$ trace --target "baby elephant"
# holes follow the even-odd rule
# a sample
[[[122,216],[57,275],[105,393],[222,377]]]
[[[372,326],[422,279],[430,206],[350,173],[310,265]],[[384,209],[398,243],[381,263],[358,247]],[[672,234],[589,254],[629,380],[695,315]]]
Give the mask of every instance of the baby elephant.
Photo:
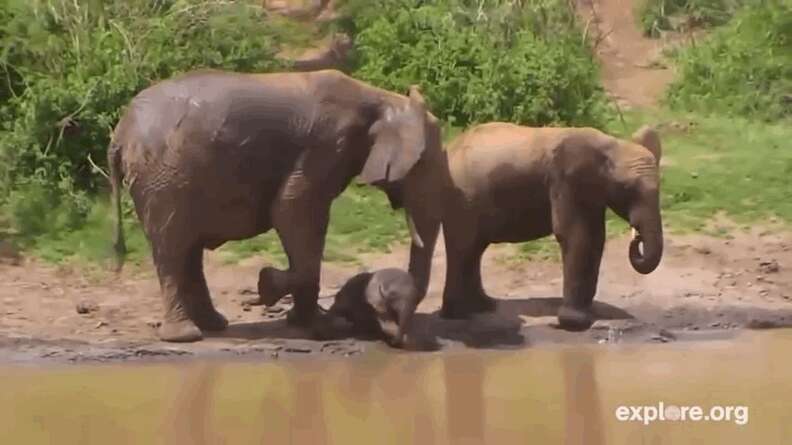
[[[420,298],[417,287],[412,277],[408,272],[394,268],[387,268],[372,272],[366,272],[358,274],[349,279],[335,296],[335,300],[329,311],[329,315],[340,317],[351,323],[357,334],[381,336],[391,347],[402,347]]]

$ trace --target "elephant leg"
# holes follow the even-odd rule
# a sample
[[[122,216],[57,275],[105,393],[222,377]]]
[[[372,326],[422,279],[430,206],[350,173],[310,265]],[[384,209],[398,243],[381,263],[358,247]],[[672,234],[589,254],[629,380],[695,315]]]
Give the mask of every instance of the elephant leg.
[[[287,315],[287,321],[291,324],[307,327],[311,326],[318,311],[318,297],[320,286],[321,265],[329,216],[329,205],[306,206],[301,203],[289,202],[279,210],[275,227],[289,260],[289,269],[285,271],[269,268],[263,269],[259,287],[264,289],[266,301],[276,301],[284,295],[293,294],[294,306]]]
[[[592,325],[594,320],[591,308],[596,291],[601,260],[605,239],[605,220],[604,208],[591,208],[571,202],[554,203],[553,216],[553,227],[556,238],[560,245],[563,265],[563,301],[558,313],[559,324],[562,328],[573,331],[586,330]]]
[[[161,289],[165,312],[163,321],[158,331],[158,335],[161,340],[173,342],[187,342],[196,341],[202,339],[202,333],[190,316],[191,307],[193,303],[195,286],[189,273],[190,263],[195,261],[191,256],[190,249],[180,249],[170,245],[159,245],[155,242],[153,246],[153,254]]]
[[[228,325],[228,321],[222,314],[217,311],[212,302],[210,294],[203,269],[203,256],[204,250],[202,246],[198,246],[190,250],[187,259],[187,276],[191,278],[188,283],[189,288],[187,291],[188,298],[192,298],[192,302],[188,305],[190,317],[201,330],[210,331],[223,331]]]
[[[481,276],[481,258],[488,244],[481,242],[474,243],[468,246],[457,246],[452,242],[447,242],[447,272],[441,312],[441,317],[449,319],[460,319],[467,318],[476,313],[493,311],[496,304],[494,299],[486,295],[484,291]]]

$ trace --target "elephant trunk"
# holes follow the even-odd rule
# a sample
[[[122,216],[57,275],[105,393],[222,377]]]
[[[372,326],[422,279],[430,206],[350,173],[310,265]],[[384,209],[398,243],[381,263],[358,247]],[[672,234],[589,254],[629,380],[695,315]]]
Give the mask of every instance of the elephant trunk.
[[[629,256],[630,262],[635,271],[642,274],[648,274],[654,271],[660,263],[663,253],[663,238],[662,223],[656,191],[650,198],[643,200],[644,204],[632,211],[630,215],[630,223],[633,228],[633,237],[629,246]]]
[[[415,234],[413,237],[410,250],[409,271],[415,281],[421,300],[427,292],[430,279],[432,260],[436,242],[440,228],[440,223],[439,219],[428,217],[423,210],[410,210],[408,207],[408,225],[412,225],[411,232]]]

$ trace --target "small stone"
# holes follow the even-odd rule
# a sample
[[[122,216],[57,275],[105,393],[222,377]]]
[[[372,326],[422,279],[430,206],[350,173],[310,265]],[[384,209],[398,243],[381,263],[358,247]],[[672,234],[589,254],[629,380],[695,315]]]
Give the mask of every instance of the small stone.
[[[713,322],[712,324],[711,322],[709,326],[712,328],[716,328],[721,327],[721,323],[719,322]]]
[[[705,246],[699,246],[701,247],[696,247],[694,250],[699,253],[703,255],[709,255],[712,253],[711,249]]]
[[[748,329],[771,329],[777,327],[777,323],[773,322],[774,321],[766,320],[752,319],[744,326]]]
[[[102,327],[107,326],[107,323],[103,321],[99,321],[95,326],[97,329]]]
[[[97,304],[88,300],[84,300],[77,303],[76,308],[76,312],[79,314],[86,314],[97,311],[99,308]]]
[[[287,352],[296,353],[311,353],[312,349],[304,347],[289,347],[285,348],[286,353]]]
[[[750,288],[751,286],[752,288],[753,284],[752,282],[748,282],[747,281],[746,286]]]
[[[761,261],[759,264],[759,271],[764,274],[779,273],[780,267],[776,260],[770,260],[768,261]]]
[[[250,312],[252,310],[250,305],[246,304],[242,306],[242,310],[246,312]]]
[[[151,328],[155,329],[159,328],[161,326],[161,322],[159,321],[149,321],[145,323]]]

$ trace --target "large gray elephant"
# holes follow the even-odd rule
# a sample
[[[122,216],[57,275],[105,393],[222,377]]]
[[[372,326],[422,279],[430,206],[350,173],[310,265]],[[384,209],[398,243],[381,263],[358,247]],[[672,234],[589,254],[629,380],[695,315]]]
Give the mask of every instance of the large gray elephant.
[[[417,182],[431,176],[421,171],[429,165],[422,160],[441,154],[441,132],[436,118],[428,111],[417,86],[405,96],[378,89],[334,70],[299,73],[246,74],[203,69],[157,83],[136,95],[116,126],[108,153],[116,216],[115,248],[120,267],[125,251],[120,208],[121,181],[126,178],[135,208],[151,247],[166,312],[158,334],[165,341],[194,341],[202,338],[202,331],[222,331],[228,323],[212,304],[202,266],[204,249],[215,249],[230,240],[243,240],[275,228],[289,260],[289,270],[263,269],[260,300],[270,305],[286,294],[293,294],[295,305],[288,317],[290,323],[311,327],[316,317],[322,255],[331,204],[357,174],[366,183],[385,190],[394,208],[405,207],[415,259],[409,266],[423,295],[426,290],[430,255],[418,254],[434,247],[437,231],[421,234],[415,231],[432,226],[423,221],[413,221],[410,216],[423,201],[410,194],[424,187]]]
[[[423,204],[429,213],[415,217],[428,224],[421,233],[436,234],[442,224],[446,248],[447,270],[441,315],[446,318],[464,318],[474,313],[493,310],[496,302],[484,292],[481,275],[481,257],[490,244],[530,241],[553,234],[560,244],[563,264],[563,302],[558,314],[560,326],[572,330],[585,330],[593,323],[590,308],[596,292],[599,270],[605,239],[605,210],[609,208],[635,228],[628,255],[634,269],[641,274],[651,273],[659,264],[664,249],[659,197],[659,163],[661,156],[660,138],[653,129],[644,126],[628,140],[622,140],[590,128],[532,128],[506,123],[489,123],[470,128],[449,144],[448,150],[432,158],[437,163],[423,171],[431,172],[433,180],[423,196],[432,204]],[[411,263],[425,263],[432,249],[412,251]]]

